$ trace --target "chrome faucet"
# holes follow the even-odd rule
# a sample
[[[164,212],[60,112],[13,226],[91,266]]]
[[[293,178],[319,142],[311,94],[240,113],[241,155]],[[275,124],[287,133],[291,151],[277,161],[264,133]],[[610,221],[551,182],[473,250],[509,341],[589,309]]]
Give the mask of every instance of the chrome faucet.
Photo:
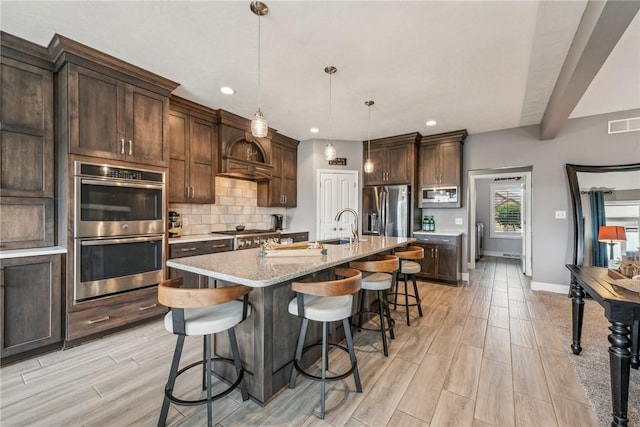
[[[359,241],[359,235],[358,226],[359,220],[358,213],[353,209],[349,208],[346,208],[339,210],[335,217],[334,221],[339,221],[341,217],[344,212],[350,212],[354,215],[355,219],[355,223],[351,228],[351,232],[353,236],[353,241],[356,243],[360,242]]]

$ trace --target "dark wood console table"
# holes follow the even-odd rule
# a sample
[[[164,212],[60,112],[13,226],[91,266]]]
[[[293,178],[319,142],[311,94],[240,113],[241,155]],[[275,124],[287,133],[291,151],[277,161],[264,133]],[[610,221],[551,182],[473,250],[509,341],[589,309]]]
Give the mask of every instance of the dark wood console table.
[[[638,369],[640,362],[639,354],[640,294],[612,284],[606,268],[571,265],[566,265],[572,276],[572,284],[574,288],[572,300],[573,340],[571,347],[574,354],[578,355],[582,349],[580,345],[584,305],[585,291],[604,308],[605,314],[610,323],[608,340],[610,344],[609,351],[613,417],[612,426],[616,427],[628,425],[627,411],[630,368]]]

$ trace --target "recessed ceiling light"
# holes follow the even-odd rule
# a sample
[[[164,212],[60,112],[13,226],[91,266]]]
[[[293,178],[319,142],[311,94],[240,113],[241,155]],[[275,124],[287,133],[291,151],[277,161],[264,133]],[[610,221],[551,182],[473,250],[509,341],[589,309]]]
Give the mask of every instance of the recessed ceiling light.
[[[232,88],[228,86],[224,86],[220,88],[220,90],[223,94],[230,95],[235,94],[235,90]]]
[[[426,122],[426,126],[435,126],[437,123],[437,121],[435,120],[429,120]]]
[[[319,131],[319,129],[315,127],[314,127],[310,129],[310,132],[313,133],[318,133]]]

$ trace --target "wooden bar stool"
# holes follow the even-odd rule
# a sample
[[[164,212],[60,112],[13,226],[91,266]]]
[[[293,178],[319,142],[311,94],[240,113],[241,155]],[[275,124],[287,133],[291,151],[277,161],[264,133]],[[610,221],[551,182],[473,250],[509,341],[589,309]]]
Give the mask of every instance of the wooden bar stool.
[[[295,389],[297,372],[310,379],[321,382],[321,400],[320,419],[324,419],[325,411],[325,386],[327,381],[339,380],[353,374],[357,392],[362,392],[361,385],[349,322],[352,312],[353,294],[361,288],[361,274],[358,270],[347,268],[335,268],[335,275],[344,278],[318,282],[292,282],[291,287],[297,294],[295,298],[290,301],[288,308],[289,313],[302,318],[302,323],[295,353],[289,387]],[[332,376],[327,376],[328,364],[328,346],[340,349],[349,353],[351,362],[351,368],[343,374]],[[300,361],[304,352],[310,348],[318,345],[322,345],[322,359],[321,376],[312,375],[304,371],[300,366]],[[347,347],[337,344],[328,343],[328,322],[341,321],[342,321],[346,337]],[[322,342],[306,346],[304,345],[309,320],[322,322]]]
[[[399,258],[394,255],[379,255],[372,259],[361,261],[353,261],[349,263],[350,267],[359,270],[364,273],[371,273],[363,276],[362,281],[362,289],[359,296],[359,310],[354,316],[358,316],[357,325],[358,329],[380,331],[382,336],[383,348],[384,355],[388,357],[388,347],[386,335],[387,328],[390,333],[390,338],[394,340],[393,322],[391,318],[387,298],[387,292],[393,285],[395,273],[399,267]],[[366,291],[376,291],[379,311],[375,311],[365,310],[364,304]],[[367,328],[362,326],[362,315],[379,315],[380,323],[380,328]],[[385,313],[386,311],[387,327],[385,329]]]
[[[241,285],[219,288],[180,288],[183,278],[176,278],[161,282],[158,287],[158,302],[172,309],[164,317],[164,326],[170,332],[178,335],[168,380],[165,387],[165,395],[159,420],[157,426],[165,426],[170,403],[186,406],[207,404],[208,427],[211,427],[213,418],[212,402],[226,395],[239,386],[244,401],[249,398],[244,379],[244,372],[233,327],[245,320],[250,313],[248,302],[248,294],[253,288]],[[173,390],[177,377],[188,370],[202,364],[203,366],[203,390],[206,390],[206,398],[197,400],[184,400],[173,396]],[[212,361],[232,363],[236,366],[237,380],[223,391],[212,396]],[[203,360],[191,364],[178,370],[183,347],[186,336],[204,336]],[[211,335],[227,330],[234,359],[211,357]],[[237,299],[243,297],[242,302]]]
[[[414,260],[424,259],[424,248],[417,246],[409,246],[401,251],[395,251],[394,254],[400,258],[400,267],[398,276],[396,280],[395,292],[393,294],[394,300],[392,301],[394,305],[394,310],[397,309],[399,285],[400,280],[399,275],[403,275],[404,287],[404,302],[407,320],[406,320],[408,327],[410,324],[409,307],[417,305],[419,316],[423,316],[421,305],[421,301],[418,290],[415,275],[421,271],[421,267],[420,263]],[[407,280],[411,279],[413,286],[413,294],[408,293]],[[410,298],[416,302],[409,303]]]

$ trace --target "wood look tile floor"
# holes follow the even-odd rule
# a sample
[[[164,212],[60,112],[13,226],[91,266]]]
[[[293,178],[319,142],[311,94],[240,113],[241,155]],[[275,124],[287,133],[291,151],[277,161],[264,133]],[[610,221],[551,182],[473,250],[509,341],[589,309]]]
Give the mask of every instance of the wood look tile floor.
[[[286,389],[264,408],[253,401],[243,402],[237,390],[214,404],[214,423],[221,427],[242,426],[524,426],[598,426],[597,421],[569,360],[562,341],[547,317],[545,309],[514,260],[484,257],[471,272],[469,282],[457,287],[428,282],[419,282],[425,316],[418,319],[415,307],[411,311],[411,327],[406,326],[403,310],[391,311],[396,323],[396,338],[390,342],[390,357],[383,357],[379,335],[374,332],[355,332],[355,339],[363,393],[356,393],[352,377],[328,385],[325,421],[318,419],[320,385],[299,376],[296,389]],[[0,426],[151,426],[156,424],[175,339],[157,322],[63,351],[49,354],[1,368]],[[168,424],[172,426],[206,426],[206,409],[202,407],[170,407]],[[200,394],[198,372],[182,376],[175,392],[191,396]],[[187,338],[182,365],[197,360],[201,351],[201,338]],[[349,363],[343,352],[330,352],[330,371],[339,372]]]

